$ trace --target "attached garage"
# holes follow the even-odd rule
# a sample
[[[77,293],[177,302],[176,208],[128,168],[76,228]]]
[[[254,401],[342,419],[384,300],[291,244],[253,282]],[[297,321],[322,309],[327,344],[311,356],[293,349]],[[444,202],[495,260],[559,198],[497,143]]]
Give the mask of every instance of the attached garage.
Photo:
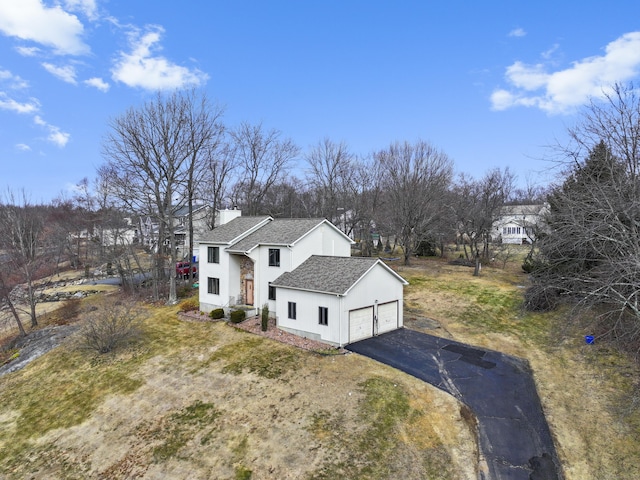
[[[279,328],[298,335],[336,345],[342,346],[402,327],[403,286],[408,283],[381,260],[376,258],[312,256],[293,271],[283,274],[270,285],[276,289],[276,319]]]

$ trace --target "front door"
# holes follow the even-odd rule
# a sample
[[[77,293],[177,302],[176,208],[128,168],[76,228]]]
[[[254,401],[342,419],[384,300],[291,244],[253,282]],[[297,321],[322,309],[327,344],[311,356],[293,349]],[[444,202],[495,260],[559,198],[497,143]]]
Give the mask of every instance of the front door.
[[[246,297],[245,295],[247,305],[253,305],[254,303],[254,281],[251,279],[247,279],[245,280],[246,286]]]

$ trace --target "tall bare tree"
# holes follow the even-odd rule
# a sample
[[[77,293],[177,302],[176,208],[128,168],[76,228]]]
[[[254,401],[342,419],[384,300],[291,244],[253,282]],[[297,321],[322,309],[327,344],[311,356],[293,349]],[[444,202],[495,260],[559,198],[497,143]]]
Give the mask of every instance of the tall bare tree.
[[[219,152],[224,136],[224,127],[221,121],[224,110],[220,106],[212,104],[205,95],[197,97],[194,90],[186,94],[188,123],[187,128],[190,140],[190,157],[188,161],[185,189],[188,208],[188,258],[192,259],[194,248],[194,201],[202,199],[199,193],[209,180],[217,185],[225,179],[212,178],[208,175],[212,169],[212,165],[219,166]],[[218,207],[214,204],[212,208],[214,217]],[[224,173],[222,168],[216,168],[218,173]]]
[[[189,200],[182,195],[189,184],[195,152],[204,143],[199,136],[209,134],[207,126],[199,124],[207,118],[206,114],[200,115],[204,104],[196,101],[196,97],[189,93],[174,92],[168,95],[158,93],[154,99],[137,108],[131,108],[110,122],[110,130],[103,144],[103,151],[111,177],[113,192],[132,210],[142,215],[150,215],[159,222],[158,246],[154,279],[159,279],[164,273],[164,244],[167,243],[170,263],[168,304],[177,302],[176,283],[173,268],[177,260],[175,211]]]
[[[344,142],[336,143],[326,138],[321,141],[306,154],[306,161],[308,166],[307,173],[307,184],[316,196],[317,215],[326,218],[339,226],[347,233],[347,217],[354,212],[349,206],[350,200],[349,196],[353,189],[351,184],[353,180],[354,167],[353,156]]]
[[[289,139],[283,139],[280,131],[274,129],[266,131],[261,124],[253,125],[243,122],[238,128],[230,132],[233,143],[233,152],[241,170],[241,177],[235,189],[234,196],[244,207],[248,215],[255,215],[261,213],[264,198],[270,188],[279,181],[287,168],[299,153],[299,148]]]
[[[451,181],[452,175],[452,161],[446,154],[425,141],[419,141],[413,144],[407,142],[391,144],[387,149],[377,152],[374,157],[380,165],[386,208],[387,221],[399,239],[404,252],[404,263],[409,266],[411,257],[414,253],[419,242],[428,238],[429,234],[433,234],[433,228],[440,216],[444,214],[442,201]]]
[[[465,253],[468,259],[470,257],[466,249],[467,242],[470,246],[472,255],[475,260],[476,267],[473,274],[478,275],[480,271],[481,259],[489,258],[492,227],[499,214],[501,209],[507,201],[512,191],[515,178],[507,167],[503,171],[497,168],[489,171],[478,181],[462,174],[453,190],[454,200],[451,204],[453,215],[462,238]]]
[[[227,136],[217,148],[204,150],[202,156],[204,163],[205,172],[201,183],[200,192],[204,199],[211,208],[211,213],[207,220],[207,227],[212,230],[215,226],[216,212],[225,206],[225,201],[231,196],[231,190],[230,185],[238,168],[238,164],[233,147],[229,142],[229,138]]]
[[[47,214],[45,206],[32,205],[24,191],[21,198],[17,198],[13,192],[8,192],[4,203],[0,205],[0,251],[4,251],[5,259],[4,265],[20,275],[21,283],[25,283],[27,288],[27,300],[32,328],[38,325],[36,309],[37,298],[35,288],[35,282],[38,278],[54,261],[55,256],[52,251],[54,246],[48,243],[46,218]]]

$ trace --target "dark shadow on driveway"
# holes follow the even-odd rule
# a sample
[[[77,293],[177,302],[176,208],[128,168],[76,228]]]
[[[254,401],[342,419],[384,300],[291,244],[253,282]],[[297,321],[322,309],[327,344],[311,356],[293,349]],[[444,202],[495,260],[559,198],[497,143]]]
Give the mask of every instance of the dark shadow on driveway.
[[[479,480],[562,480],[563,477],[551,434],[543,412],[529,365],[525,360],[492,351],[469,346],[461,343],[407,329],[401,329],[349,345],[344,348],[384,363],[425,381],[449,393],[468,406],[477,418],[477,431],[480,454],[479,465]]]

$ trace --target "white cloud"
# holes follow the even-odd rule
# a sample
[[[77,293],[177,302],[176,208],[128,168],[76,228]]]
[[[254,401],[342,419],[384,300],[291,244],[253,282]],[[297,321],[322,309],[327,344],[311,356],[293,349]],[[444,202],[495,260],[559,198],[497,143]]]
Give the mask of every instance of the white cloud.
[[[542,58],[546,60],[550,60],[553,56],[556,51],[560,48],[559,44],[555,43],[552,47],[541,54]]]
[[[76,12],[80,12],[87,16],[89,19],[94,20],[97,18],[97,6],[95,0],[65,0],[65,5],[68,10]]]
[[[492,109],[503,110],[518,106],[536,107],[549,113],[566,113],[588,102],[589,98],[602,97],[605,90],[614,83],[632,80],[640,74],[640,31],[625,34],[606,46],[604,55],[590,57],[575,62],[567,69],[549,73],[548,66],[541,64],[529,65],[518,61],[507,68],[505,77],[511,88],[505,89],[496,89],[491,96]]]
[[[16,149],[22,151],[31,151],[31,147],[28,145],[21,143],[15,145]]]
[[[60,128],[50,124],[43,120],[39,115],[34,115],[34,122],[35,124],[43,127],[49,131],[49,136],[48,134],[47,140],[53,143],[62,148],[67,144],[70,139],[70,134],[62,131],[61,132]]]
[[[83,25],[76,16],[66,12],[58,5],[51,7],[45,6],[41,0],[30,0],[10,1],[0,1],[0,29],[5,35],[39,43],[53,48],[56,53],[60,54],[79,55],[89,53],[90,49],[82,40],[84,29]]]
[[[521,28],[516,28],[509,32],[508,36],[513,37],[523,37],[527,34],[525,30]]]
[[[109,84],[105,82],[102,78],[95,77],[84,81],[85,84],[93,87],[103,92],[107,92],[109,90],[110,86]]]
[[[137,87],[149,90],[156,90],[175,89],[193,85],[200,85],[208,79],[208,75],[196,69],[191,70],[173,63],[164,57],[153,54],[160,49],[159,43],[164,30],[161,26],[148,26],[146,31],[143,35],[136,31],[130,34],[129,39],[131,47],[131,53],[120,52],[120,56],[112,70],[112,78],[131,87]]]
[[[11,72],[7,70],[0,70],[0,81],[8,83],[10,88],[15,90],[24,89],[28,87],[28,82],[23,79],[19,76],[15,75]]]
[[[36,99],[32,99],[28,102],[21,103],[7,96],[5,92],[0,92],[0,109],[11,111],[21,114],[31,114],[37,112],[39,109],[39,104]]]
[[[60,67],[54,65],[49,63],[42,63],[42,65],[48,72],[67,83],[73,84],[77,84],[76,77],[76,71],[74,67],[69,65]]]
[[[29,47],[19,46],[15,48],[18,53],[23,56],[27,57],[31,57],[35,56],[41,52],[41,50],[37,47]]]

